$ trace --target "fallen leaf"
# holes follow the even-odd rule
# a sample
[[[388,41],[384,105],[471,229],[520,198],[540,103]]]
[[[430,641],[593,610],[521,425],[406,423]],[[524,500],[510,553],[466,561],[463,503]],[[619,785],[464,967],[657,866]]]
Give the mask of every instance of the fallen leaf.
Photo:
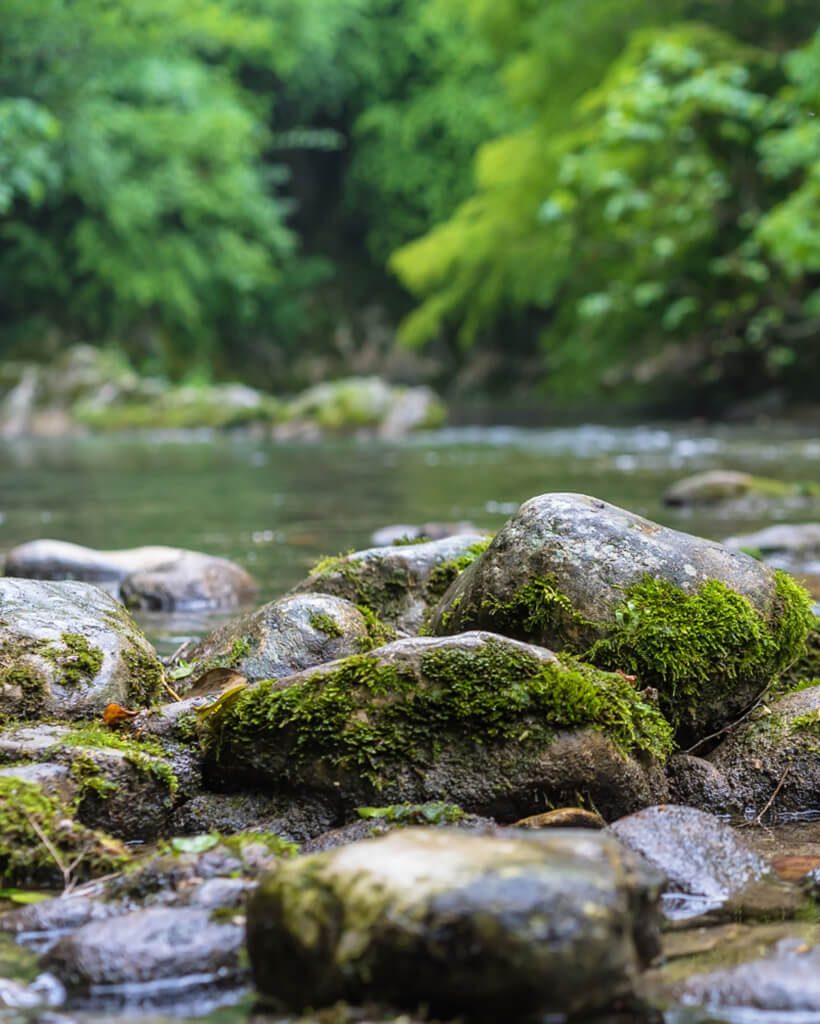
[[[116,727],[125,721],[132,719],[138,715],[139,711],[130,710],[115,702],[107,704],[103,712],[102,718],[105,725],[111,727]]]

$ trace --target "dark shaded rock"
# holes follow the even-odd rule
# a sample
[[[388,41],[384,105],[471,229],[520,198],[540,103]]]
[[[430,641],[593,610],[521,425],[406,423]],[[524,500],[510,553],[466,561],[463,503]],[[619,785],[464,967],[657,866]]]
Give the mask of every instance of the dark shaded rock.
[[[687,1006],[701,1006],[709,1009],[738,1008],[795,1013],[799,1011],[820,1013],[820,946],[809,950],[799,939],[781,941],[772,955],[731,968],[693,977],[680,986],[675,994],[681,1003]]]
[[[673,803],[695,808],[715,814],[740,813],[743,809],[740,801],[724,775],[716,766],[706,759],[686,754],[675,754],[667,764],[666,769],[670,792],[670,798]]]
[[[711,764],[726,779],[734,798],[734,803],[749,815],[757,815],[771,802],[767,810],[776,813],[786,811],[804,811],[817,808],[820,789],[820,689],[819,684],[786,694],[769,705],[763,705],[725,739],[709,757]]]
[[[516,1019],[530,1012],[585,1013],[636,995],[647,931],[656,927],[657,878],[640,870],[605,836],[588,832],[551,833],[557,841],[482,837],[454,831],[410,829],[283,864],[260,883],[248,906],[248,947],[257,989],[295,1009],[368,996],[411,1009],[423,1003],[435,1013],[471,1014],[492,1019]]]
[[[562,805],[584,796],[608,818],[665,798],[666,781],[659,763],[669,750],[670,728],[646,695],[640,693],[623,677],[560,661],[552,652],[486,633],[472,633],[450,638],[410,638],[282,680],[251,685],[228,697],[201,719],[210,784],[263,784],[281,793],[321,795],[346,812],[363,804],[418,804],[441,800],[507,822],[538,811],[550,802]]]
[[[291,595],[269,603],[254,612],[225,624],[208,635],[185,656],[191,667],[190,675],[174,679],[179,693],[197,684],[204,674],[215,668],[231,668],[252,682],[264,679],[279,678],[354,653],[371,645],[368,622],[354,604],[339,597],[313,593]]]
[[[126,611],[114,599],[95,586],[78,582],[47,582],[0,577],[0,713],[14,717],[79,717],[99,714],[110,701],[139,708],[154,701],[162,690],[163,668],[155,652]]]
[[[253,829],[276,834],[289,841],[301,843],[324,832],[339,822],[339,812],[331,802],[309,795],[302,794],[290,799],[258,793],[223,793],[203,792],[196,795],[177,810],[170,822],[169,831],[178,835],[216,831],[228,835]]]
[[[733,829],[716,817],[693,808],[675,805],[663,805],[642,810],[608,826],[607,832],[628,848],[642,855],[647,862],[667,876],[668,888],[663,900],[665,913],[672,918],[681,919],[707,913],[729,915],[744,913],[750,916],[768,916],[780,912],[793,912],[801,903],[800,892],[776,879],[760,856],[743,842]]]
[[[160,564],[130,573],[121,582],[121,598],[129,608],[159,611],[171,611],[234,607],[252,597],[257,589],[256,581],[242,568],[232,561],[196,552],[180,550],[175,556]]]
[[[18,778],[39,783],[49,794],[55,791],[50,779],[59,784],[59,795],[64,803],[72,805],[71,815],[80,823],[126,840],[152,840],[164,831],[174,807],[189,797],[198,786],[200,779],[197,759],[185,748],[161,747],[156,741],[141,740],[122,732],[115,732],[97,724],[79,725],[75,728],[43,724],[9,730],[0,739],[0,761],[31,760],[29,765],[0,769],[0,777],[12,772]]]
[[[295,587],[291,593],[321,593],[334,594],[369,609],[387,623],[404,631],[414,633],[422,626],[428,608],[436,603],[455,577],[478,556],[487,544],[487,538],[480,534],[467,534],[425,543],[373,548],[322,560],[314,567],[307,579]]]
[[[466,629],[487,629],[559,650],[568,649],[602,668],[625,671],[659,691],[661,707],[678,728],[681,739],[700,738],[734,719],[753,702],[770,680],[801,653],[811,620],[807,595],[790,578],[722,545],[666,528],[597,499],[575,494],[547,494],[527,501],[497,535],[486,551],[460,575],[432,614],[430,628],[434,634],[454,634]]]
[[[95,986],[130,986],[174,978],[176,990],[182,989],[186,978],[199,983],[223,984],[238,977],[240,973],[239,953],[242,945],[243,929],[231,921],[214,921],[209,910],[195,907],[154,907],[85,925],[60,940],[44,955],[43,966],[54,973],[71,992],[87,992]]]

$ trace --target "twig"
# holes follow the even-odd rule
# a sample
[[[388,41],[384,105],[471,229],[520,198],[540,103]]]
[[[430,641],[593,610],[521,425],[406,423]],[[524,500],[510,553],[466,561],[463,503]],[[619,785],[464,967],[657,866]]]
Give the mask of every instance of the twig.
[[[175,702],[181,701],[181,696],[177,694],[167,681],[163,673],[163,686],[166,691],[172,696]]]
[[[89,850],[87,846],[82,849],[75,859],[68,864],[64,861],[60,852],[36,820],[25,808],[20,808],[32,829],[41,841],[59,869],[63,877],[64,894],[70,893],[76,885],[76,879],[73,875],[73,871],[81,862]]]
[[[780,778],[768,801],[754,819],[749,822],[745,822],[739,827],[746,827],[752,825],[762,825],[762,820],[764,816],[774,803],[785,782],[790,770],[791,766],[787,766]]]
[[[689,754],[698,749],[710,740],[718,738],[732,731],[749,717],[749,715],[759,707],[763,701],[765,691],[758,696],[755,701],[742,715],[719,730],[702,738],[690,747],[682,751],[683,754]]]

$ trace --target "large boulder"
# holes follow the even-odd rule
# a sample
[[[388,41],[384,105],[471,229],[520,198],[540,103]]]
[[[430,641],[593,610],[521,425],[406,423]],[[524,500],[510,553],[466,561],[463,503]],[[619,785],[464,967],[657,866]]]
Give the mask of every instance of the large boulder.
[[[260,993],[295,1009],[371,998],[411,1009],[423,1004],[435,1014],[479,1015],[489,1019],[523,1019],[531,1013],[584,1014],[638,995],[640,969],[657,949],[655,907],[658,878],[636,866],[615,843],[590,832],[553,833],[541,840],[486,837],[442,830],[411,829],[284,863],[263,879],[248,905],[247,941],[254,977]]]
[[[666,784],[659,763],[670,748],[670,729],[648,695],[640,692],[622,675],[605,673],[557,658],[552,652],[479,631],[451,638],[410,638],[277,681],[267,681],[237,689],[199,714],[211,782],[234,787],[240,781],[285,792],[325,794],[349,811],[361,804],[421,803],[440,799],[474,812],[509,821],[584,797],[609,819],[665,798]]]
[[[348,601],[331,595],[306,593],[288,596],[269,603],[257,610],[217,628],[185,655],[185,664],[172,672],[177,690],[188,689],[212,669],[232,669],[250,681],[278,678],[372,647],[371,630],[372,624],[355,605]]]
[[[438,601],[457,575],[483,551],[489,542],[486,536],[479,534],[462,534],[440,540],[372,548],[322,560],[315,565],[308,578],[294,588],[293,593],[325,593],[337,595],[370,610],[389,624],[409,633],[414,633],[422,626],[428,609]]]
[[[21,718],[50,716],[77,717],[100,714],[108,703],[117,702],[130,708],[148,706],[162,693],[163,669],[158,657],[123,607],[97,587],[81,582],[49,582],[0,577],[0,713]]]
[[[726,724],[748,707],[773,678],[799,656],[804,646],[811,619],[808,596],[790,577],[717,543],[666,528],[603,501],[582,495],[557,493],[527,500],[497,535],[486,551],[459,575],[431,616],[430,631],[441,636],[469,629],[486,629],[560,650],[569,650],[600,667],[637,675],[640,685],[658,688],[662,708],[684,738],[699,737]]]

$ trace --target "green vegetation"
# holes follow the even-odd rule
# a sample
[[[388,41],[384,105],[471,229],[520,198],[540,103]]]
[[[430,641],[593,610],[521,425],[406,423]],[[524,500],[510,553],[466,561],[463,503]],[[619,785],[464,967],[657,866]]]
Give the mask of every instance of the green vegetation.
[[[49,646],[41,650],[41,655],[54,663],[60,674],[58,682],[63,685],[71,686],[92,680],[101,669],[103,661],[103,653],[101,649],[92,646],[84,635],[64,632],[61,636],[62,647]]]
[[[558,730],[588,727],[605,731],[624,751],[642,751],[662,759],[671,751],[671,730],[661,713],[620,675],[605,673],[576,662],[548,664],[501,641],[490,641],[475,651],[435,650],[422,653],[418,666],[407,662],[400,667],[371,654],[348,657],[333,672],[319,672],[284,690],[267,681],[242,690],[202,723],[204,744],[214,758],[230,757],[230,751],[271,750],[282,781],[298,781],[306,765],[325,764],[327,772],[348,771],[366,779],[378,791],[397,765],[422,765],[432,758],[440,743],[465,744],[474,757],[477,746],[512,742],[524,750],[544,747]]]
[[[312,612],[309,617],[309,623],[311,627],[331,638],[338,638],[343,636],[343,631],[336,621],[329,614]]]
[[[439,801],[432,801],[422,804],[400,804],[381,807],[358,807],[356,811],[360,818],[367,819],[377,818],[400,825],[429,825],[452,824],[462,821],[467,815],[459,806]]]
[[[107,873],[123,866],[128,859],[126,850],[120,843],[101,833],[92,832],[67,817],[66,808],[56,798],[46,795],[40,786],[11,777],[0,778],[0,879],[4,885],[47,884],[64,880],[63,871],[53,855],[55,850],[64,865],[73,865],[73,877],[83,877]],[[44,843],[40,832],[48,838],[49,844]]]
[[[433,602],[440,599],[458,575],[476,560],[489,546],[493,538],[488,536],[485,540],[479,541],[469,547],[465,553],[456,558],[443,561],[434,568],[426,584],[426,596],[428,601]]]
[[[689,0],[312,0],[6,0],[0,31],[0,212],[0,357],[35,353],[47,360],[78,339],[107,348],[113,365],[123,352],[145,373],[185,382],[184,387],[83,409],[83,421],[98,427],[241,423],[277,415],[277,408],[248,409],[204,398],[200,383],[235,376],[274,390],[292,390],[325,375],[360,375],[388,365],[396,324],[406,345],[428,348],[416,366],[446,382],[467,362],[490,369],[469,379],[488,389],[541,383],[557,402],[607,393],[618,402],[663,402],[678,409],[721,409],[725,400],[772,391],[811,399],[818,370],[820,175],[820,34],[811,0],[750,0],[742,5]],[[328,423],[368,422],[371,414],[342,390]]]

